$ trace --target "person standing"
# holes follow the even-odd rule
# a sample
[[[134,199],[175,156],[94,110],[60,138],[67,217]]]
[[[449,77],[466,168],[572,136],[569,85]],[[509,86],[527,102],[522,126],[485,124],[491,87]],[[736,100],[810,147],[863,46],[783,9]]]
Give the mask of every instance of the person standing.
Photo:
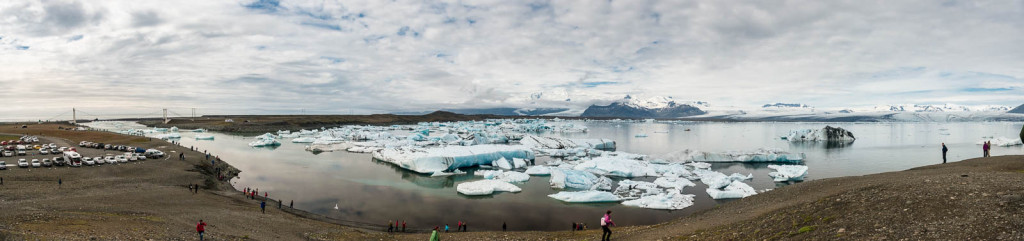
[[[948,149],[944,143],[942,143],[942,152],[943,164],[947,163],[947,158],[946,158],[948,150]]]
[[[290,208],[294,208],[293,203],[294,205],[294,201],[292,200],[290,200],[290,205],[289,206]]]
[[[572,222],[572,230],[573,232],[577,230],[577,224],[576,222]]]
[[[402,222],[402,231],[403,233],[406,232],[406,222],[404,219]]]
[[[612,233],[610,229],[610,226],[614,226],[615,225],[610,216],[611,210],[607,210],[605,215],[601,218],[600,223],[602,227],[603,232],[602,237],[602,241],[610,241],[610,238]]]
[[[504,233],[507,229],[507,226],[505,222],[503,222],[502,229]]]
[[[465,232],[466,232],[468,228],[467,227],[467,222],[463,222],[462,225],[462,231]]]
[[[394,228],[393,225],[393,224],[389,219],[388,224],[388,233],[392,233]]]
[[[449,232],[449,225],[447,224],[445,224],[444,228],[444,232],[447,233]]]
[[[196,227],[196,230],[198,233],[200,240],[203,240],[204,238],[205,226],[207,225],[203,220],[199,220],[199,222]]]
[[[58,187],[60,188],[62,185],[62,180],[60,177],[58,180]]]
[[[262,202],[261,200],[260,209],[261,207],[261,212],[265,214],[265,210],[266,202],[264,199]]]
[[[435,227],[433,230],[429,240],[432,241],[440,241],[440,236],[439,232],[438,227]]]

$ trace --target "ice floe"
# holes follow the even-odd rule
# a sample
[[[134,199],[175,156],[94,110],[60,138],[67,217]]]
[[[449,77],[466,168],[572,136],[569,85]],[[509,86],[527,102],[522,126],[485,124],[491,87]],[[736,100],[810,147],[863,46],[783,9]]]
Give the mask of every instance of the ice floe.
[[[827,126],[821,129],[810,129],[794,130],[790,132],[786,139],[791,142],[817,141],[836,142],[854,142],[856,139],[852,133],[842,128]]]
[[[808,170],[808,167],[804,165],[767,165],[768,168],[776,170],[775,172],[770,172],[769,174],[776,182],[795,181],[802,181],[804,178]]]
[[[689,194],[682,194],[675,190],[641,197],[637,199],[622,202],[623,205],[652,209],[675,210],[683,209],[694,205],[694,200],[695,195]]]
[[[456,191],[464,195],[490,195],[496,192],[520,192],[521,188],[507,182],[496,180],[490,180],[487,179],[457,184]]]
[[[609,192],[601,191],[588,190],[586,191],[563,191],[553,194],[547,195],[550,197],[564,202],[575,203],[588,203],[611,202],[616,202],[621,201],[619,197]]]
[[[529,175],[540,176],[547,176],[551,174],[551,170],[550,167],[546,166],[532,166],[528,168],[523,172]]]
[[[705,191],[714,199],[727,199],[742,198],[750,196],[757,194],[756,190],[747,184],[740,181],[732,181],[730,184],[722,188],[709,188]]]
[[[587,171],[596,174],[623,177],[633,177],[658,176],[658,173],[652,168],[648,162],[641,161],[615,156],[601,156],[579,164],[574,167],[574,169]]]
[[[789,153],[777,148],[761,148],[754,151],[731,151],[716,153],[706,152],[688,149],[667,154],[666,158],[684,162],[757,162],[780,163],[801,163],[805,158],[805,153]]]
[[[1022,143],[1021,139],[1017,138],[996,137],[994,138],[990,138],[982,139],[975,144],[979,145],[983,145],[985,141],[991,141],[992,145],[995,146],[1007,147],[1011,146],[1024,145],[1024,143]]]
[[[550,173],[551,176],[549,181],[551,188],[562,189],[570,188],[573,189],[581,189],[588,190],[595,186],[599,180],[597,176],[589,172],[569,169],[558,168],[556,169],[552,169]]]
[[[373,152],[373,158],[394,164],[405,169],[421,173],[434,173],[434,172],[481,165],[489,165],[504,158],[507,165],[507,160],[517,158],[531,160],[535,158],[533,152],[524,146],[500,145],[476,145],[474,146],[451,146],[426,148],[405,146],[384,148]]]

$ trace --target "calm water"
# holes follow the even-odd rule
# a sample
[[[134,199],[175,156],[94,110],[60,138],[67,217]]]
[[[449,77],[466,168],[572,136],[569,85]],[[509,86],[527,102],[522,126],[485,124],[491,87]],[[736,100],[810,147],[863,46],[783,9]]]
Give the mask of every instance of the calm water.
[[[314,154],[303,150],[305,144],[294,144],[284,140],[282,146],[274,149],[247,147],[252,138],[215,133],[216,141],[197,141],[192,138],[194,133],[182,132],[181,143],[186,146],[196,146],[201,150],[209,150],[243,171],[233,183],[238,190],[249,186],[269,193],[272,199],[294,200],[295,207],[341,219],[384,225],[390,220],[407,220],[410,227],[423,229],[450,224],[453,230],[457,221],[466,221],[476,229],[500,230],[502,222],[507,222],[510,230],[567,230],[573,222],[585,222],[591,228],[597,227],[597,221],[604,210],[614,209],[616,223],[622,225],[652,224],[691,214],[729,200],[711,200],[704,191],[705,185],[684,189],[686,193],[696,194],[695,205],[684,210],[668,211],[635,208],[612,204],[566,204],[545,196],[559,191],[548,188],[548,178],[535,176],[523,185],[522,193],[505,193],[484,197],[470,197],[459,195],[454,188],[458,183],[480,179],[470,175],[434,178],[409,172],[385,163],[374,161],[369,154],[334,152]],[[764,147],[774,147],[807,154],[806,163],[810,168],[807,180],[833,177],[861,175],[902,170],[920,166],[941,163],[940,143],[945,142],[949,148],[949,161],[957,161],[981,156],[981,147],[974,143],[987,136],[1017,137],[1022,124],[1010,123],[829,123],[847,129],[859,138],[854,144],[841,147],[832,147],[821,144],[794,144],[778,139],[794,128],[824,128],[824,123],[631,123],[586,122],[591,132],[566,136],[580,138],[607,138],[616,140],[619,151],[647,154],[655,157],[684,149],[693,149],[707,151],[752,150]],[[753,173],[755,178],[749,182],[757,190],[776,188],[778,184],[771,181],[767,174],[770,170],[762,164],[716,164],[712,169],[725,173]],[[1023,154],[1022,147],[994,147],[993,155]],[[647,138],[634,138],[639,133],[649,134]],[[541,157],[538,164],[551,159]]]

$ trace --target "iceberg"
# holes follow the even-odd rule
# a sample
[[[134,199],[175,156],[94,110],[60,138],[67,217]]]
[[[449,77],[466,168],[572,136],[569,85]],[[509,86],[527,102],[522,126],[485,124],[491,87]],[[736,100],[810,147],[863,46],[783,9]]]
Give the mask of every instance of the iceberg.
[[[658,185],[650,182],[640,181],[627,180],[623,180],[618,183],[617,187],[613,193],[618,196],[623,200],[630,200],[639,198],[645,196],[653,195],[664,192]]]
[[[622,202],[623,205],[652,209],[675,210],[679,210],[694,205],[694,200],[695,195],[689,194],[680,194],[677,190],[673,190],[664,193],[660,193]]]
[[[609,192],[588,190],[589,191],[562,191],[558,193],[547,195],[550,197],[564,202],[573,203],[588,203],[611,202],[617,202],[620,200],[619,197]]]
[[[181,137],[179,133],[168,133],[166,134],[160,134],[155,136],[156,138],[165,140],[174,139],[180,139]]]
[[[834,142],[854,142],[856,139],[852,133],[844,129],[837,127],[826,126],[825,128],[819,129],[812,129],[794,130],[790,132],[786,139],[791,142],[819,141]]]
[[[404,146],[396,147],[389,147],[374,151],[372,154],[375,159],[391,163],[405,169],[420,173],[429,173],[481,165],[489,165],[501,159],[509,160],[515,158],[534,160],[534,155],[532,151],[523,146],[497,145],[476,145],[474,146],[451,146],[428,148]]]
[[[290,141],[293,143],[312,143],[317,140],[315,138],[307,137],[298,137],[300,138],[295,138]]]
[[[705,191],[714,199],[725,199],[742,198],[750,196],[757,194],[756,190],[755,190],[747,184],[740,181],[732,181],[730,184],[721,189],[715,188],[709,188]]]
[[[493,165],[501,169],[510,170],[508,169],[513,169],[513,167],[511,163],[506,159],[504,158],[502,158],[491,163]]]
[[[210,135],[197,135],[199,134],[195,135],[195,139],[198,140],[214,140],[214,136]]]
[[[1015,139],[1003,137],[995,137],[997,138],[993,138],[983,139],[975,144],[979,145],[983,145],[985,141],[991,141],[993,146],[1007,147],[1011,146],[1024,145],[1024,143],[1022,143],[1021,139]]]
[[[775,172],[770,172],[769,174],[776,182],[797,181],[802,181],[808,170],[808,166],[802,165],[768,165],[767,167],[771,169],[775,169]]]
[[[658,177],[653,183],[661,187],[665,188],[681,190],[685,187],[689,186],[690,187],[696,186],[696,184],[689,180],[684,178],[672,177]]]
[[[468,182],[457,184],[456,191],[464,195],[490,195],[496,192],[520,192],[521,188],[507,182],[496,180],[477,180],[479,181]]]
[[[523,172],[529,175],[540,176],[546,176],[551,175],[551,171],[550,167],[544,166],[531,166],[531,167]]]
[[[698,176],[701,182],[709,186],[709,188],[718,189],[725,187],[736,181],[742,181],[752,179],[753,175],[744,176],[740,174],[736,173],[728,176],[722,173],[714,171],[701,169],[698,169],[693,171],[694,174]]]
[[[603,150],[615,150],[615,141],[607,139],[573,139],[557,137],[545,137],[532,135],[528,135],[523,137],[520,141],[523,145],[529,146],[536,149],[564,149],[587,148]]]
[[[279,146],[282,144],[281,143],[274,139],[258,139],[248,144],[251,147],[260,147],[275,146]]]
[[[494,177],[494,180],[498,180],[512,183],[515,182],[526,182],[529,180],[530,176],[527,174],[521,172],[509,171],[507,172],[502,172],[498,174]]]
[[[642,161],[610,156],[601,156],[579,164],[574,167],[574,169],[591,172],[595,174],[624,177],[630,178],[632,177],[659,176],[655,169],[651,167],[649,163]]]
[[[761,148],[751,152],[731,151],[719,153],[713,153],[687,149],[671,153],[666,155],[667,158],[683,162],[755,162],[778,163],[801,163],[805,158],[805,153],[789,153],[777,148]]]
[[[480,176],[486,179],[494,179],[497,175],[502,173],[504,171],[498,170],[479,170],[475,172],[474,173],[475,176]]]
[[[598,182],[599,178],[595,175],[589,172],[567,169],[558,168],[550,170],[551,176],[549,181],[551,188],[562,189],[570,188],[575,189],[590,189]]]

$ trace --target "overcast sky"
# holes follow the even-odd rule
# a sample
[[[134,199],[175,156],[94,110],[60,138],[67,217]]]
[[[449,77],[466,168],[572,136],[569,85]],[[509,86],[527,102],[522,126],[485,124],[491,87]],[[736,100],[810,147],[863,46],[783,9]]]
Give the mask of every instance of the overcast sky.
[[[343,113],[375,113],[473,107],[559,107],[584,108],[593,103],[603,104],[626,95],[670,96],[680,100],[709,101],[712,105],[750,107],[777,102],[802,103],[820,107],[871,106],[881,104],[989,104],[1014,106],[1024,103],[1024,1],[645,1],[641,0],[587,1],[292,1],[288,0],[236,1],[38,1],[0,0],[0,116],[51,116],[75,107],[92,114],[153,112],[165,107],[182,114],[194,106],[204,113]]]

